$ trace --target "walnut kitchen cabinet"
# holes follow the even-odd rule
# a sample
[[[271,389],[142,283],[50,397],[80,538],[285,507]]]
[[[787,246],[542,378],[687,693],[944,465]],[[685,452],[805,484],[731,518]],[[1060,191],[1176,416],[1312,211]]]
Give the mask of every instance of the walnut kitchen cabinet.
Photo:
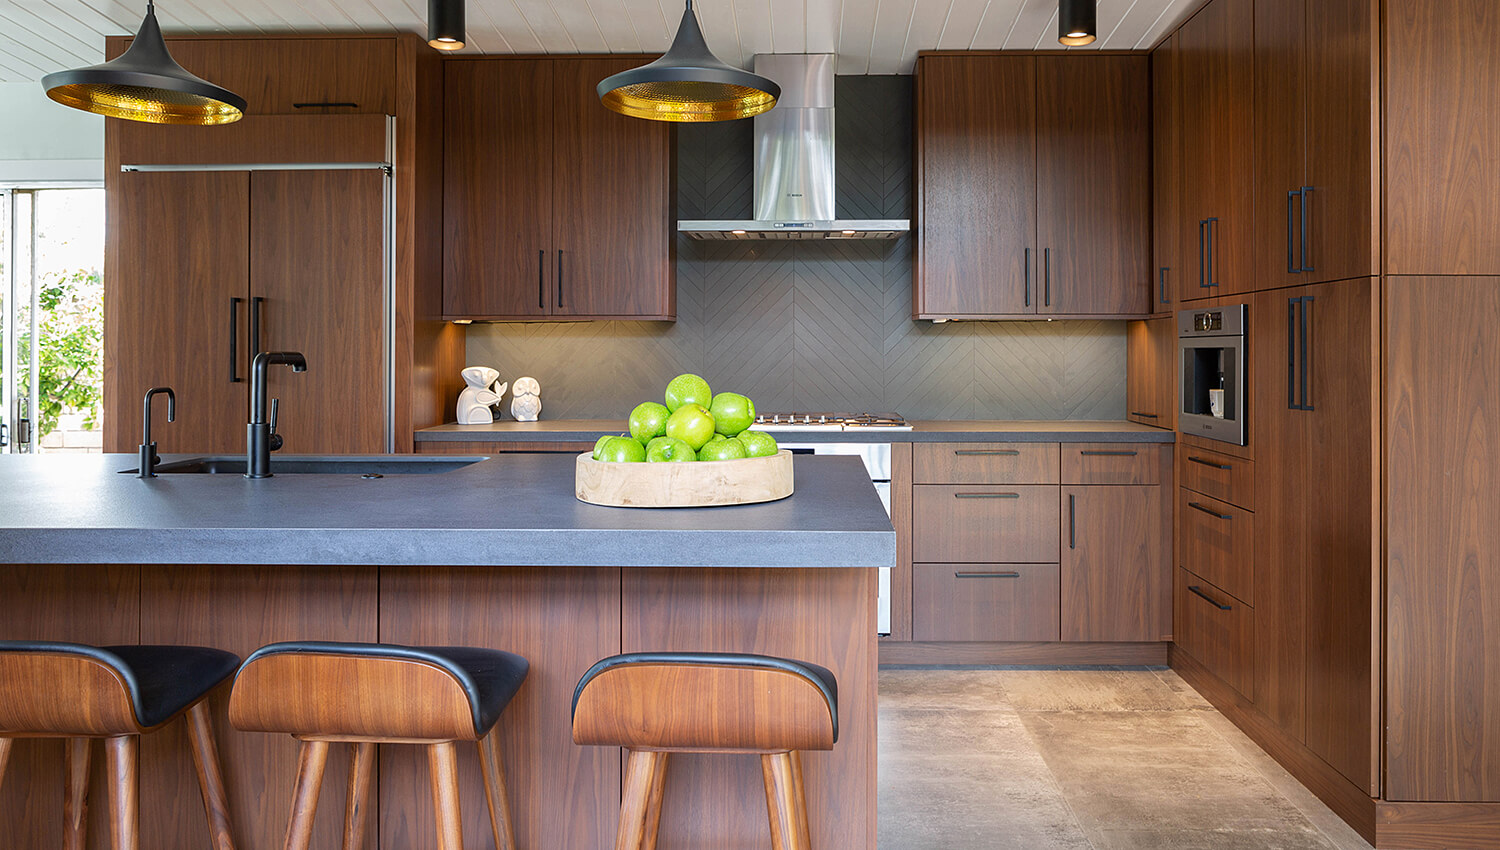
[[[1153,136],[1152,141],[1153,162],[1152,229],[1153,265],[1150,311],[1154,314],[1171,315],[1178,300],[1177,291],[1188,270],[1187,256],[1181,242],[1183,177],[1181,168],[1183,152],[1181,94],[1182,79],[1179,70],[1179,35],[1174,31],[1151,55]]]
[[[1254,0],[1255,99],[1255,289],[1263,289],[1367,277],[1376,271],[1378,244],[1375,219],[1377,183],[1373,178],[1378,138],[1378,3],[1370,0]]]
[[[190,71],[247,99],[246,115],[279,114],[396,114],[397,75],[392,73],[400,47],[397,37],[387,34],[371,35],[341,34],[335,37],[278,36],[273,38],[173,37],[169,43],[173,58]]]
[[[916,90],[917,192],[914,313],[916,319],[1146,315],[1150,310],[1150,105],[1149,58],[1140,55],[1048,56],[972,53],[919,55]]]
[[[483,58],[446,62],[444,202],[444,313],[450,319],[562,320],[622,318],[670,320],[675,318],[675,240],[671,182],[673,141],[670,125],[621,116],[602,107],[593,88],[600,79],[639,64],[635,57]]]
[[[1176,320],[1174,315],[1127,323],[1127,418],[1138,423],[1171,429],[1176,426],[1178,341]]]

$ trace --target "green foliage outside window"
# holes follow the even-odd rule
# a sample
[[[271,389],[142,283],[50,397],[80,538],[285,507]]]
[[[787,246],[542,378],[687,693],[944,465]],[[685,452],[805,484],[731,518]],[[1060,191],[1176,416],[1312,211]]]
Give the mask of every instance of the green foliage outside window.
[[[41,318],[39,325],[38,416],[35,433],[44,436],[57,428],[59,417],[66,412],[83,413],[85,427],[91,430],[97,427],[102,397],[102,279],[97,271],[78,270],[65,275],[50,276],[42,283],[37,297]],[[30,331],[18,336],[18,353],[22,359],[31,348]]]

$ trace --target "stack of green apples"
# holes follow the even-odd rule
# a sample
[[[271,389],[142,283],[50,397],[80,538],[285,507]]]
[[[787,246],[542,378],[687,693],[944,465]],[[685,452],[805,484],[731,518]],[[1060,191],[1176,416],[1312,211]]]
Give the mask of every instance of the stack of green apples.
[[[749,429],[755,420],[755,405],[747,396],[731,392],[712,393],[708,382],[696,374],[683,374],[673,379],[666,387],[664,403],[643,402],[630,413],[628,424],[630,436],[604,436],[596,444],[592,455],[595,460],[609,462],[661,462],[722,461],[775,455],[779,448],[770,434]]]

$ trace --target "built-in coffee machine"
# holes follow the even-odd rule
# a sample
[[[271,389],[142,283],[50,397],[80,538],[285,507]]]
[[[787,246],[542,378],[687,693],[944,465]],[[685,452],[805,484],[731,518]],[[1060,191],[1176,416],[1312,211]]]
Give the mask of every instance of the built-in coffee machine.
[[[1247,307],[1242,304],[1178,312],[1180,407],[1177,426],[1181,432],[1239,445],[1246,445],[1246,363],[1245,339]]]

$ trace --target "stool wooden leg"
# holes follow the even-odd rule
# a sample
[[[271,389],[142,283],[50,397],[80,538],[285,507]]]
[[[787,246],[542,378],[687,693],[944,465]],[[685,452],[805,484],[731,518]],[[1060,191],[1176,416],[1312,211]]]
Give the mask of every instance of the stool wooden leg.
[[[796,751],[762,754],[763,777],[771,829],[773,850],[810,850],[811,843],[802,778],[800,753]]]
[[[210,846],[215,850],[234,850],[226,792],[210,715],[205,701],[200,701],[189,709],[187,713],[193,756],[210,833]]]
[[[452,741],[427,746],[434,805],[437,818],[438,842],[439,850],[462,850],[462,834],[457,773],[457,750]]]
[[[655,850],[668,755],[662,752],[628,750],[625,782],[615,850]]]
[[[4,775],[13,740],[9,738],[0,738],[0,784],[3,784]]]
[[[516,846],[500,745],[500,730],[496,726],[477,744],[492,828],[497,850],[515,850]]]
[[[138,736],[126,735],[106,739],[106,758],[110,780],[110,816],[112,845],[115,850],[138,850],[139,803],[137,774],[138,766]]]
[[[330,746],[327,741],[303,741],[300,748],[298,773],[295,783],[292,808],[284,845],[287,850],[307,850],[310,844],[318,798]]]
[[[86,846],[88,820],[87,812],[92,746],[92,740],[88,738],[68,738],[65,744],[65,756],[67,767],[65,782],[64,817],[64,850],[85,850]]]
[[[363,844],[369,783],[376,750],[375,743],[363,742],[351,744],[351,762],[348,785],[343,837],[343,850],[358,850]]]

